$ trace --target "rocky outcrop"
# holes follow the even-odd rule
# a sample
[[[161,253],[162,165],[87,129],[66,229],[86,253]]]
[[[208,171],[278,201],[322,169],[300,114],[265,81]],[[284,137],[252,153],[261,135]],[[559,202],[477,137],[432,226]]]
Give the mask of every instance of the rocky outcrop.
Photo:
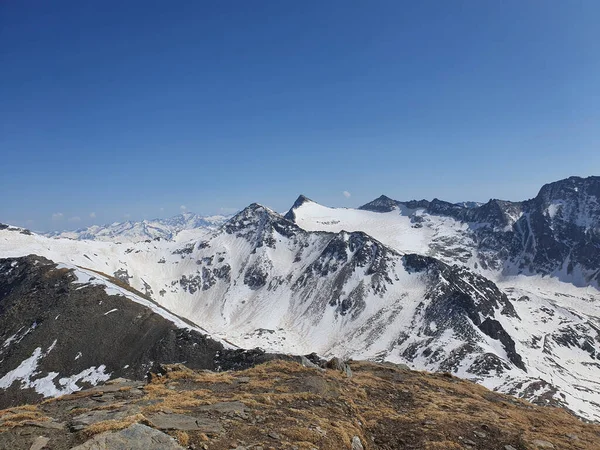
[[[115,380],[116,390],[86,390],[42,404],[0,411],[0,448],[19,450],[34,448],[94,450],[118,448],[140,450],[193,448],[218,450],[315,448],[348,450],[427,449],[494,449],[577,448],[583,450],[596,450],[600,432],[600,426],[584,423],[558,408],[538,406],[497,393],[447,374],[433,374],[382,364],[353,361],[343,363],[354,376],[348,377],[340,371],[340,361],[330,361],[328,370],[303,366],[294,362],[272,361],[241,372],[192,371],[182,365],[166,366],[163,374],[155,374],[145,385],[126,380]],[[41,426],[66,423],[70,426]],[[552,427],[531,425],[550,423]]]

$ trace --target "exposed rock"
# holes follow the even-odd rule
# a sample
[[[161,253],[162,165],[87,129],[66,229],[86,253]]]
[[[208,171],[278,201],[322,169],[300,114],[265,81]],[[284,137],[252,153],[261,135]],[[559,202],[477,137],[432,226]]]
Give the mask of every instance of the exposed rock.
[[[57,422],[50,420],[48,421],[25,421],[24,424],[30,426],[38,427],[41,428],[50,429],[61,430],[65,428],[65,423],[63,422]]]
[[[166,434],[142,424],[134,424],[127,428],[116,432],[105,432],[98,435],[81,445],[75,447],[71,450],[110,450],[117,449],[140,450],[179,450],[184,449],[175,440]]]
[[[35,439],[30,448],[30,450],[41,450],[45,448],[47,448],[47,444],[51,441],[48,437],[42,436],[40,436]]]
[[[223,428],[219,422],[215,420],[207,418],[192,417],[192,416],[180,414],[170,414],[161,412],[152,415],[146,416],[151,426],[163,430],[196,431],[209,434],[218,434],[224,432]]]
[[[228,413],[245,413],[246,407],[242,402],[236,401],[230,402],[219,402],[214,404],[208,405],[203,405],[196,408],[199,411],[207,412]]]
[[[300,356],[300,362],[303,366],[308,367],[320,369],[320,367],[316,364],[314,363],[305,356]]]
[[[345,374],[348,378],[352,377],[352,371],[349,365],[344,362],[339,358],[338,357],[334,357],[326,363],[326,367],[330,369],[339,371]]]
[[[108,420],[119,420],[129,416],[137,414],[141,409],[135,405],[128,405],[118,409],[98,410],[90,411],[76,416],[72,418],[71,425],[72,427],[87,426],[100,422]]]
[[[553,449],[555,448],[553,444],[545,440],[541,440],[538,439],[534,440],[533,440],[532,444],[538,448],[543,449]]]
[[[577,447],[583,450],[594,450],[600,431],[599,425],[587,424],[558,408],[538,407],[486,389],[459,378],[417,371],[407,371],[389,364],[349,361],[354,376],[348,381],[332,370],[317,371],[293,362],[275,361],[240,373],[230,372],[191,371],[180,365],[166,366],[164,375],[144,388],[142,399],[124,400],[105,393],[106,402],[98,403],[88,396],[80,394],[67,396],[26,409],[25,417],[37,417],[35,421],[21,419],[24,415],[16,409],[0,411],[0,449],[29,450],[40,429],[29,422],[75,422],[82,433],[73,433],[65,428],[42,430],[50,440],[48,446],[53,450],[68,450],[74,447],[85,450],[179,448],[177,443],[157,430],[172,434],[190,449],[212,449],[216,450],[272,448],[372,450],[411,448],[535,449],[548,450],[544,427],[530,424],[552,423],[556,430],[566,430],[552,435],[554,448],[572,448],[575,442],[566,432],[578,433]],[[88,439],[98,421],[108,427],[127,426],[129,419],[123,414],[135,412],[140,409],[134,420],[149,420],[135,427],[153,434],[133,436],[126,430],[103,433],[80,446],[83,438]],[[234,381],[239,377],[247,377],[249,382],[241,384]],[[242,397],[243,402],[230,400]],[[80,409],[91,409],[82,414]]]
[[[358,436],[353,436],[351,443],[352,445],[352,450],[364,450],[364,448],[360,439]]]

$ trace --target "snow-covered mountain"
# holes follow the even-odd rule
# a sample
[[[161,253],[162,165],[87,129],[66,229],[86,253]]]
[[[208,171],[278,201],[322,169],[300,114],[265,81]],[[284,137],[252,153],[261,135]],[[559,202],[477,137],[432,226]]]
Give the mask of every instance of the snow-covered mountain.
[[[215,229],[231,217],[219,215],[211,216],[202,216],[190,212],[186,212],[167,219],[159,219],[136,221],[117,222],[106,225],[96,225],[72,231],[50,232],[46,236],[57,238],[63,238],[79,240],[94,240],[116,242],[134,242],[158,238],[172,240],[183,230],[195,230],[199,231]]]
[[[597,178],[571,179],[543,187],[536,199],[515,203],[493,200],[478,207],[466,207],[437,200],[400,202],[383,196],[359,209],[330,209],[301,196],[285,217],[254,203],[216,229],[185,239],[120,243],[48,238],[15,228],[0,229],[0,258],[36,254],[58,262],[106,273],[144,293],[166,309],[197,324],[214,336],[245,348],[260,346],[272,351],[404,362],[418,369],[449,371],[491,387],[539,402],[564,405],[583,417],[600,421],[600,295],[593,266],[598,254]],[[12,335],[0,332],[0,344]],[[8,369],[0,365],[0,377]]]
[[[382,196],[356,210],[327,208],[301,196],[285,216],[305,229],[315,231],[361,230],[402,252],[414,252],[433,256],[451,264],[459,263],[487,276],[512,276],[522,274],[551,276],[582,287],[600,285],[600,177],[571,178],[545,185],[534,199],[518,202],[512,202],[493,199],[479,207],[468,207],[439,200],[399,201]]]

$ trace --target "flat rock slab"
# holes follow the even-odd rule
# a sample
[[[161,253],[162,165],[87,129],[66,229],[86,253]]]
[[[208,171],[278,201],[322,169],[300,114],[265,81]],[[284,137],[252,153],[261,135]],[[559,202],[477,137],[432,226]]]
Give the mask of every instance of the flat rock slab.
[[[537,448],[544,449],[553,449],[555,448],[553,444],[547,441],[537,439],[533,441],[533,446],[534,444]]]
[[[140,387],[140,382],[130,381],[124,381],[122,382],[113,382],[115,383],[101,385],[80,391],[79,392],[88,394],[92,394],[96,393],[100,394],[116,392],[123,390]]]
[[[37,427],[47,429],[51,429],[62,430],[66,427],[64,422],[57,422],[50,420],[52,421],[27,421],[23,422],[24,425]]]
[[[174,439],[162,432],[141,424],[134,424],[127,428],[116,432],[105,432],[97,435],[93,438],[83,444],[72,448],[71,450],[108,450],[117,449],[140,450],[180,450],[185,448],[177,443]]]
[[[194,408],[198,411],[205,412],[230,413],[245,413],[246,406],[241,402],[237,401],[231,402],[219,402],[214,404],[208,405],[204,405]]]
[[[150,424],[154,427],[163,430],[199,431],[204,433],[213,434],[222,433],[224,430],[220,423],[215,420],[207,418],[201,418],[180,414],[174,414],[157,413],[152,415],[146,416]]]
[[[133,405],[129,405],[122,408],[113,410],[97,410],[84,413],[76,416],[72,418],[71,423],[72,426],[88,426],[100,422],[108,420],[120,420],[128,416],[135,415],[140,411],[139,407]]]
[[[30,450],[41,450],[48,447],[47,446],[47,445],[50,441],[50,439],[44,436],[40,436],[35,439],[30,448]]]

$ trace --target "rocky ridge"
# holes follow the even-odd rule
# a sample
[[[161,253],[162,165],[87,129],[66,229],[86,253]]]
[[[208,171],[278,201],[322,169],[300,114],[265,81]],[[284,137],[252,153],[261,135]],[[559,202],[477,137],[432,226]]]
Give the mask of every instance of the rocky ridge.
[[[301,450],[435,449],[524,450],[555,449],[597,449],[600,441],[600,426],[583,423],[560,409],[534,406],[524,401],[490,391],[473,383],[445,374],[431,374],[413,371],[401,366],[353,361],[348,363],[337,361],[306,367],[294,362],[273,361],[239,372],[192,371],[181,365],[161,366],[160,374],[153,374],[145,384],[118,378],[108,384],[30,406],[24,406],[0,411],[0,447],[13,449],[96,450],[118,448],[153,450],[163,449],[260,450],[274,449]]]

